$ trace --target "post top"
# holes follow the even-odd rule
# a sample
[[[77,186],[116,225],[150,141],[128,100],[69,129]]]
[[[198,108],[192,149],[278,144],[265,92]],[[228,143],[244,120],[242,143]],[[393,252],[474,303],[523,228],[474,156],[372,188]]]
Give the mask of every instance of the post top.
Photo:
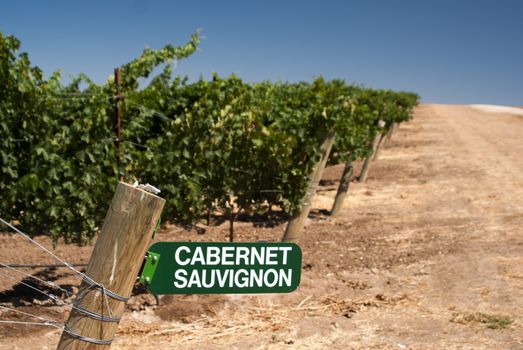
[[[137,190],[145,193],[151,196],[159,198],[157,199],[165,200],[165,199],[157,195],[161,191],[157,188],[149,184],[143,185],[139,184],[136,180],[134,184],[130,184],[122,181],[118,181],[118,186],[123,186],[127,188]]]

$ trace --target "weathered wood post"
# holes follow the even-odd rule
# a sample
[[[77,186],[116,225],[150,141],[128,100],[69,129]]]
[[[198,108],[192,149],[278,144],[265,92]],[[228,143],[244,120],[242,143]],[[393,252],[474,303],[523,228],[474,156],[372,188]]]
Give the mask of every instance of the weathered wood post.
[[[379,143],[381,139],[381,132],[382,131],[378,130],[373,140],[372,147],[372,152],[369,156],[365,158],[364,163],[360,172],[360,174],[358,177],[358,182],[365,182],[367,178],[371,163]],[[378,126],[381,129],[384,125],[384,121],[380,120],[379,119]]]
[[[380,139],[380,133],[377,133],[373,141],[372,148],[372,153],[368,156],[365,159],[359,176],[358,177],[358,182],[365,182],[367,178],[370,167],[371,161],[374,155],[374,153],[376,149]]]
[[[379,157],[380,152],[385,143],[385,139],[388,133],[386,135],[383,131],[386,125],[386,122],[382,120],[379,120],[378,124],[378,128],[382,129],[381,130],[380,135],[381,133],[380,138],[374,153],[372,160],[374,161],[378,159]]]
[[[123,181],[122,162],[121,122],[121,112],[119,106],[119,102],[124,98],[120,93],[120,86],[121,82],[120,73],[120,68],[115,68],[114,72],[115,76],[115,91],[114,102],[116,122],[115,133],[115,141],[117,149],[117,167],[120,181]]]
[[[348,161],[345,164],[342,176],[341,175],[340,181],[334,202],[331,210],[329,215],[335,216],[340,210],[343,206],[344,201],[348,191],[352,175],[354,171],[352,162]]]
[[[81,285],[74,305],[69,317],[57,348],[61,350],[94,349],[108,349],[115,334],[121,317],[124,312],[126,299],[130,296],[146,252],[152,240],[153,233],[159,220],[165,200],[151,193],[124,183],[120,182],[117,187],[101,231],[91,256],[85,275],[98,284],[89,283],[84,280]]]
[[[381,134],[375,151],[373,156],[372,161],[376,161],[379,157],[380,152],[385,143],[385,141],[387,134]]]
[[[314,166],[310,175],[306,193],[305,194],[301,201],[301,209],[294,212],[287,226],[281,242],[296,242],[299,238],[302,232],[310,211],[311,204],[322,176],[324,169],[326,165],[334,142],[335,135],[332,131],[326,134],[325,138],[320,147],[321,156],[317,163]]]
[[[396,128],[396,124],[398,123],[394,122],[393,122],[390,127],[389,132],[387,134],[387,141],[391,139],[393,132],[394,134],[394,129]]]
[[[395,132],[398,126],[398,123],[397,122],[393,122],[389,131],[387,134],[387,139],[390,139]]]
[[[231,207],[229,211],[228,210],[229,228],[229,242],[234,242],[234,223],[237,213],[234,212],[234,209],[231,203]]]

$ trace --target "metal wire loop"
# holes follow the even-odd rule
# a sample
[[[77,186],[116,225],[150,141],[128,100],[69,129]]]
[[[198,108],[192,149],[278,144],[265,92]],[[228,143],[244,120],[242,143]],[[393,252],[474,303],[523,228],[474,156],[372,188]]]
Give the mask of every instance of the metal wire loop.
[[[83,282],[84,282],[93,288],[97,289],[105,295],[110,297],[115,300],[123,302],[127,302],[130,298],[131,297],[125,297],[106,288],[100,283],[97,282],[92,279],[86,275],[84,275]]]
[[[94,319],[98,321],[107,322],[119,322],[121,318],[112,316],[106,316],[86,309],[76,303],[74,303],[72,307],[72,308],[76,310],[81,314],[90,318]]]
[[[93,338],[85,336],[79,334],[74,331],[66,324],[63,329],[64,333],[68,334],[70,337],[86,342],[98,345],[111,345],[114,339],[106,340]]]

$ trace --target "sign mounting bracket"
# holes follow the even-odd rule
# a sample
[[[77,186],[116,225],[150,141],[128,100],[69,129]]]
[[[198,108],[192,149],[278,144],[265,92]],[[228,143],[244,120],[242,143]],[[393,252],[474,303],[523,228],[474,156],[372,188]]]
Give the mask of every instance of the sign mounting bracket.
[[[160,254],[148,251],[146,256],[142,271],[138,278],[138,282],[147,286],[150,284],[153,279],[156,269],[159,264],[160,258]]]

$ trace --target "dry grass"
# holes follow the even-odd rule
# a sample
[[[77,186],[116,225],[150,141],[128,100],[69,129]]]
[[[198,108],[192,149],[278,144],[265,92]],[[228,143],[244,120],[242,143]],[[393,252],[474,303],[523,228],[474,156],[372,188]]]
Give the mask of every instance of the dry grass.
[[[406,300],[406,296],[389,297],[379,293],[373,298],[360,299],[356,300],[339,299],[335,296],[318,297],[309,295],[294,306],[283,306],[261,298],[257,299],[257,304],[253,306],[239,304],[211,315],[204,316],[189,323],[177,322],[155,322],[150,324],[136,323],[132,322],[121,325],[117,339],[142,338],[142,348],[150,341],[156,344],[162,339],[166,342],[182,344],[190,348],[199,344],[212,344],[220,340],[222,344],[226,340],[244,337],[258,337],[262,335],[269,337],[269,342],[276,342],[276,334],[290,334],[292,330],[288,327],[307,317],[323,316],[330,315],[350,318],[357,312],[366,308],[376,308],[394,304]],[[129,349],[132,344],[121,342],[115,344],[114,349]],[[292,344],[293,340],[283,340],[284,344]],[[136,337],[127,337],[123,335],[133,335]]]
[[[490,314],[479,312],[473,313],[454,313],[450,321],[455,323],[464,324],[485,324],[487,328],[492,329],[504,329],[509,327],[514,321],[507,316],[494,314]]]

